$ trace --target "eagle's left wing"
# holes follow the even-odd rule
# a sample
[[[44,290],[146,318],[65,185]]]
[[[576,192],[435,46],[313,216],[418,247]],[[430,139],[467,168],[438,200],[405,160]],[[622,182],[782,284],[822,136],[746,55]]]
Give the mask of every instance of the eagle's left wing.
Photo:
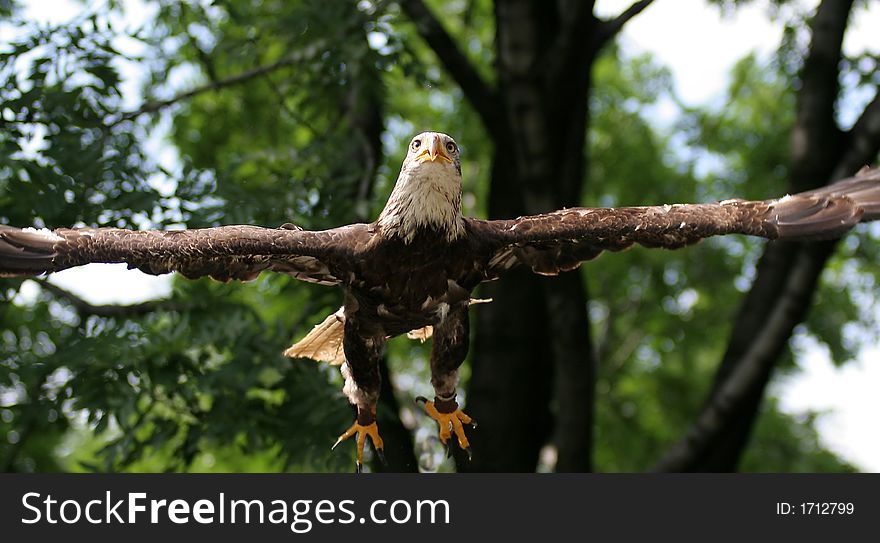
[[[367,242],[371,234],[366,224],[355,224],[324,231],[307,231],[291,225],[276,229],[247,225],[238,225],[199,229],[168,231],[137,231],[112,228],[41,229],[0,226],[0,277],[29,276],[42,274],[91,263],[124,263],[152,275],[177,272],[189,278],[208,276],[225,282],[231,279],[250,280],[265,270],[285,273],[301,280],[330,285],[346,281],[356,264],[357,253]]]
[[[581,262],[595,258],[604,250],[619,251],[637,243],[644,246],[677,249],[711,236],[737,233],[783,240],[813,240],[839,237],[858,222],[880,219],[880,170],[874,169],[816,190],[764,201],[727,200],[715,203],[612,208],[573,208],[511,220],[469,221],[469,230],[479,238],[487,254],[486,279],[493,279],[515,266],[526,265],[538,274],[551,275],[577,268]]]

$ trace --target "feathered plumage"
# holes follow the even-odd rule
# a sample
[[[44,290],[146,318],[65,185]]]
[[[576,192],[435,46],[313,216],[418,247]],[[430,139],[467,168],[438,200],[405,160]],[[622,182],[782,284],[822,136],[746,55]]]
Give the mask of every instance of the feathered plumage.
[[[42,274],[94,262],[122,262],[151,274],[178,272],[189,278],[208,276],[221,280],[251,280],[265,270],[288,274],[304,281],[341,286],[345,293],[345,305],[284,354],[343,362],[346,395],[358,408],[358,422],[342,437],[370,435],[379,450],[382,444],[374,425],[379,386],[378,357],[387,338],[409,332],[423,340],[434,333],[431,367],[436,396],[425,409],[442,424],[454,426],[461,446],[468,447],[460,421],[471,420],[459,410],[455,398],[457,371],[467,352],[470,293],[480,282],[497,279],[507,270],[522,265],[547,276],[570,270],[608,250],[619,251],[635,244],[676,250],[711,236],[737,233],[773,239],[798,241],[839,237],[859,222],[880,219],[880,170],[864,170],[854,177],[811,191],[766,201],[728,200],[716,203],[610,208],[574,208],[508,220],[481,220],[462,217],[459,151],[455,142],[446,134],[424,133],[413,138],[393,192],[376,222],[312,232],[288,224],[276,229],[253,226],[233,226],[181,231],[134,231],[111,228],[41,230],[0,226],[0,276],[25,276]]]

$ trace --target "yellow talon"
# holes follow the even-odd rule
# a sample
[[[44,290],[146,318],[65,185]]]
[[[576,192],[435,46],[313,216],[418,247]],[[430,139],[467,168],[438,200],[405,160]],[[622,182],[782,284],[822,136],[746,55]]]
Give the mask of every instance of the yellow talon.
[[[357,472],[361,474],[363,463],[363,454],[367,436],[369,436],[372,442],[377,454],[382,462],[385,463],[384,454],[384,443],[378,432],[378,427],[375,421],[367,425],[362,425],[356,420],[344,433],[340,435],[336,442],[331,448],[331,450],[336,448],[340,443],[357,434],[356,443],[357,465]]]
[[[439,439],[444,446],[448,447],[447,443],[453,432],[456,436],[460,447],[467,452],[469,459],[471,456],[470,445],[464,430],[463,424],[469,424],[475,428],[476,424],[473,419],[462,411],[453,400],[451,404],[454,410],[445,413],[438,410],[434,402],[422,397],[418,397],[415,401],[424,403],[424,408],[427,414],[438,423],[439,429]]]

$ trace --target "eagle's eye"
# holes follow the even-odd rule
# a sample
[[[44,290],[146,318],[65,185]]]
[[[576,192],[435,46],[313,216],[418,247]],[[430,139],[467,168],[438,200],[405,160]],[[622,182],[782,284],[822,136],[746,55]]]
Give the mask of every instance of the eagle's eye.
[[[421,141],[417,139],[416,139],[412,141],[411,146],[412,150],[418,150],[421,144]]]
[[[446,147],[447,152],[451,154],[455,153],[457,149],[457,147],[455,143],[450,141],[451,142],[447,142]]]

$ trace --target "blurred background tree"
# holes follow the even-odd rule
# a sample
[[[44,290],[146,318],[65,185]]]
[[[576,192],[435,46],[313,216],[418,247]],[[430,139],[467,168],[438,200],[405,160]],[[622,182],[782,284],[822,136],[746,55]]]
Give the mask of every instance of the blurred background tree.
[[[544,2],[536,0],[258,1],[162,2],[137,26],[124,23],[125,1],[83,6],[82,15],[58,27],[27,20],[15,2],[0,2],[0,18],[14,37],[0,50],[0,223],[54,227],[74,225],[169,228],[241,223],[320,229],[376,217],[396,177],[405,144],[414,133],[430,128],[452,134],[464,147],[464,212],[496,219],[578,205],[607,206],[744,197],[763,198],[828,183],[876,160],[880,144],[880,102],[875,57],[844,58],[841,38],[860,2],[825,0],[809,11],[796,2],[772,1],[767,13],[787,29],[781,49],[769,63],[748,55],[734,67],[722,107],[686,109],[675,126],[658,126],[651,109],[661,99],[677,100],[668,71],[649,56],[625,57],[613,40],[634,17],[650,17],[649,1],[637,1],[611,19],[595,15],[593,2]],[[548,279],[521,272],[481,289],[494,303],[475,307],[473,343],[463,383],[468,411],[482,424],[472,435],[475,461],[446,462],[411,397],[430,393],[426,347],[402,338],[388,348],[380,421],[391,470],[566,471],[842,471],[854,468],[820,446],[813,420],[784,415],[766,388],[773,374],[794,368],[793,330],[828,347],[837,363],[848,361],[878,326],[873,310],[879,245],[863,227],[840,243],[771,245],[750,239],[724,237],[678,252],[635,250],[603,257],[578,272]],[[0,466],[5,471],[93,470],[346,471],[353,462],[348,450],[331,453],[328,447],[351,419],[335,368],[281,358],[280,351],[341,304],[340,292],[266,274],[250,284],[174,279],[169,297],[131,305],[95,305],[42,278],[32,299],[20,294],[32,281],[5,279],[0,284]],[[853,87],[873,97],[844,129],[837,106]],[[132,93],[130,74],[139,74],[144,88]],[[713,1],[726,11],[748,2]]]

